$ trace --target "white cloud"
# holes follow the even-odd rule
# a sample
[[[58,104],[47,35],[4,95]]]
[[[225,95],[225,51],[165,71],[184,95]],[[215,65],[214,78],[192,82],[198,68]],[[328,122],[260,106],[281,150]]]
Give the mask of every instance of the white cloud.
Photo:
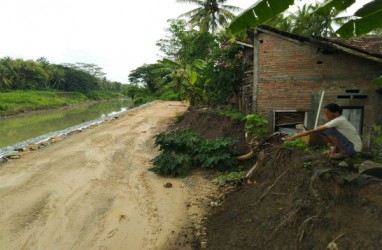
[[[146,63],[153,63],[158,59],[157,54],[159,53],[155,43],[165,35],[165,28],[168,27],[167,20],[171,18],[176,18],[181,14],[196,7],[192,5],[178,3],[173,0],[142,0],[136,1],[116,0],[1,0],[0,19],[1,26],[0,53],[0,58],[7,56],[15,58],[31,59],[35,60],[40,57],[45,57],[52,63],[73,63],[80,62],[97,64],[104,69],[108,79],[128,83],[128,72]],[[245,0],[227,1],[227,3],[245,8],[251,5],[253,1]]]
[[[176,18],[181,14],[196,7],[192,5],[178,3],[173,0],[140,0],[136,1],[120,0],[0,0],[1,4],[0,13],[0,58],[7,56],[15,58],[31,59],[35,60],[40,57],[44,57],[53,63],[73,63],[80,62],[96,64],[104,69],[108,79],[128,83],[128,72],[146,63],[153,63],[158,59],[157,55],[159,52],[155,44],[160,39],[165,36],[165,29],[168,25],[167,20],[171,18]],[[226,4],[247,8],[258,0],[228,0]]]

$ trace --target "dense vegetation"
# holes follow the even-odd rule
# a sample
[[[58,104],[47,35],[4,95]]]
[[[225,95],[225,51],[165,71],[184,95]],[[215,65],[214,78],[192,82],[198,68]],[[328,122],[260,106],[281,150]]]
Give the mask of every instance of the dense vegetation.
[[[0,59],[0,92],[6,92],[19,90],[79,92],[91,99],[100,99],[109,98],[110,94],[103,94],[106,92],[125,95],[133,99],[135,106],[155,99],[170,100],[188,100],[192,106],[199,105],[221,106],[228,103],[231,98],[237,96],[244,69],[243,68],[241,46],[234,42],[238,39],[243,40],[247,39],[245,32],[238,33],[243,27],[247,27],[246,18],[248,11],[244,12],[230,24],[229,29],[225,29],[228,23],[235,16],[231,11],[238,11],[238,7],[225,5],[226,0],[218,1],[205,0],[201,1],[191,1],[177,0],[181,2],[188,2],[196,4],[197,8],[183,14],[189,20],[179,19],[170,19],[166,36],[158,41],[156,45],[162,53],[162,59],[152,64],[145,64],[130,72],[129,77],[130,84],[123,84],[107,80],[101,68],[96,65],[87,63],[65,64],[53,64],[43,57],[35,61],[31,60],[15,59],[7,57]],[[286,13],[281,10],[279,15],[264,10],[264,6],[257,5],[253,10],[265,14],[257,16],[261,19],[252,23],[251,27],[264,23],[282,30],[302,35],[311,35],[332,36],[337,35],[332,26],[349,22],[349,18],[342,18],[338,17],[342,10],[352,3],[345,3],[340,7],[327,4],[325,8],[318,8],[318,4],[298,6],[296,13]],[[260,2],[269,2],[268,7],[272,8],[277,5],[278,1],[264,0]],[[283,10],[296,1],[289,1],[282,5]],[[5,110],[10,105],[3,103],[1,109]],[[332,2],[340,2],[343,0],[336,0]],[[233,35],[230,30],[238,34]],[[378,32],[374,27],[373,31]]]
[[[252,9],[259,12],[258,17],[264,18],[250,24],[246,23],[248,14],[242,14],[232,22],[228,30],[225,26],[233,15],[230,11],[239,10],[235,7],[224,5],[225,1],[191,1],[177,0],[181,2],[195,3],[198,7],[184,14],[180,17],[187,17],[189,20],[177,19],[169,20],[169,26],[166,37],[159,40],[157,44],[164,57],[155,63],[142,65],[131,72],[129,76],[131,91],[142,96],[138,101],[143,102],[155,99],[188,100],[192,106],[197,105],[210,105],[214,106],[227,104],[229,99],[237,95],[243,72],[241,48],[235,41],[238,39],[247,40],[244,27],[255,27],[263,23],[281,30],[305,36],[317,35],[318,36],[338,36],[334,27],[348,22],[352,17],[341,17],[342,12],[346,6],[351,5],[351,1],[344,3],[340,7],[327,3],[324,8],[317,4],[299,6],[295,12],[291,13],[282,12],[278,15],[271,15],[274,11],[266,11],[265,4]],[[279,1],[267,0],[261,2],[269,2],[271,8],[277,8]],[[285,1],[283,9],[297,1]],[[379,33],[380,29],[373,29],[372,32]],[[341,0],[336,0],[332,2],[344,2]],[[237,33],[232,35],[231,30]]]
[[[78,63],[74,64],[52,64],[44,58],[40,58],[35,61],[31,60],[15,59],[9,57],[0,58],[0,92],[15,90],[54,90],[80,92],[86,94],[96,90],[117,92],[121,91],[122,83],[108,81],[105,77],[105,73],[103,73],[101,68],[93,64]]]
[[[175,130],[158,134],[155,140],[155,145],[158,146],[161,153],[152,160],[154,166],[149,170],[162,175],[168,175],[172,176],[185,175],[192,169],[199,166],[203,169],[227,170],[237,165],[237,161],[234,157],[238,153],[232,145],[237,141],[232,138],[226,138],[204,139],[196,130],[190,129],[186,129],[184,130]]]
[[[234,16],[233,11],[241,10],[234,6],[225,5],[226,0],[218,1],[205,0],[201,1],[191,1],[177,0],[181,2],[195,3],[198,7],[180,16],[190,19],[170,19],[166,37],[159,40],[157,45],[162,54],[163,58],[152,64],[145,64],[130,72],[129,77],[130,84],[123,84],[107,80],[101,68],[96,65],[87,63],[65,64],[53,64],[43,57],[35,61],[31,60],[15,59],[7,57],[0,59],[0,92],[6,92],[18,90],[33,90],[79,92],[92,99],[99,99],[106,98],[102,92],[121,93],[133,98],[135,106],[155,99],[172,100],[189,100],[191,105],[207,105],[216,106],[228,103],[230,99],[238,94],[243,72],[241,46],[235,43],[236,39],[247,40],[245,32],[232,35],[231,30],[236,32],[247,26],[245,11],[229,25],[230,30],[225,28]],[[255,26],[264,23],[282,30],[302,35],[313,35],[330,36],[337,35],[332,26],[349,22],[349,18],[340,18],[339,15],[343,9],[352,3],[345,3],[339,7],[327,3],[325,8],[318,8],[318,4],[298,6],[296,13],[285,13],[281,10],[279,15],[275,16],[264,10],[264,5],[258,5],[252,9],[265,14],[257,17],[263,17],[251,25]],[[277,5],[278,1],[264,0],[260,2],[269,2],[268,7],[272,8]],[[285,9],[295,1],[288,1],[281,7]],[[374,24],[373,31],[378,31]],[[332,2],[343,2],[336,0]]]
[[[40,58],[36,61],[19,59],[13,59],[9,57],[0,58],[0,114],[1,116],[14,114],[30,110],[34,110],[50,108],[93,100],[99,100],[125,97],[129,94],[128,86],[117,82],[108,81],[103,73],[101,68],[93,64],[80,63],[63,65],[50,63],[44,58]]]
[[[115,92],[93,91],[87,95],[83,93],[77,92],[68,92],[52,90],[16,90],[14,91],[0,92],[0,117],[12,115],[21,113],[29,111],[54,108],[62,106],[66,106],[95,100],[106,99],[114,99],[124,97],[121,93]]]
[[[224,30],[223,23],[218,23],[215,17],[228,7],[223,5],[225,1],[187,1],[179,0],[179,2],[189,2],[197,4],[198,8],[185,13],[182,17],[188,17],[189,21],[178,19],[169,21],[168,36],[158,41],[157,45],[165,57],[156,63],[142,66],[133,71],[129,76],[130,81],[136,85],[145,86],[152,94],[158,98],[184,99],[189,101],[191,106],[199,106],[203,105],[218,106],[228,104],[230,99],[238,94],[239,88],[243,73],[241,47],[235,42],[237,38],[246,40],[246,34],[242,34],[249,28],[265,24],[281,30],[304,36],[339,36],[334,29],[335,25],[343,25],[349,22],[350,17],[340,17],[341,12],[355,2],[341,0],[325,1],[324,7],[318,4],[300,6],[295,13],[282,13],[296,1],[262,0],[252,6],[233,21],[228,29]],[[157,137],[156,146],[160,145],[161,154],[153,160],[154,166],[152,170],[158,173],[168,175],[182,175],[193,166],[197,160],[203,159],[195,155],[195,151],[185,151],[181,145],[187,146],[187,142],[199,143],[200,139],[193,133],[186,130],[185,134],[162,134]],[[246,117],[246,130],[252,133],[255,139],[261,139],[267,133],[266,126],[267,121],[263,117],[253,114]],[[206,167],[210,162],[199,161],[197,165]],[[216,147],[211,145],[205,147],[199,144],[197,148]],[[379,32],[374,28],[366,32]],[[234,36],[230,31],[236,32]],[[218,156],[212,155],[212,159]],[[353,35],[359,33],[354,31]],[[256,12],[255,17],[252,11]]]
[[[201,32],[193,29],[188,30],[186,21],[177,19],[178,20],[169,20],[170,26],[168,30],[169,35],[157,42],[157,45],[165,57],[153,64],[146,64],[132,71],[129,76],[129,80],[133,85],[146,87],[152,95],[159,99],[168,99],[189,100],[191,105],[218,105],[227,103],[228,99],[238,93],[243,71],[242,66],[242,60],[241,47],[235,43],[227,42],[230,38],[228,34],[222,31],[216,35],[209,32]]]

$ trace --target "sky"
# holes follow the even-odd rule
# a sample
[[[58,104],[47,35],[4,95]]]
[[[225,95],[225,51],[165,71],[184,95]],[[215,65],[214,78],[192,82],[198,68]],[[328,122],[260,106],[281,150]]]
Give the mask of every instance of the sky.
[[[174,0],[140,0],[136,1],[120,0],[0,0],[0,58],[6,57],[36,60],[41,57],[45,57],[51,63],[57,64],[72,63],[89,63],[98,65],[102,68],[108,80],[128,83],[128,74],[133,70],[145,64],[155,63],[160,57],[158,48],[155,44],[159,40],[165,37],[169,19],[175,18],[197,6],[188,4],[178,3]],[[256,0],[228,0],[226,4],[246,9],[256,2]],[[362,2],[369,2],[366,0],[356,0]]]

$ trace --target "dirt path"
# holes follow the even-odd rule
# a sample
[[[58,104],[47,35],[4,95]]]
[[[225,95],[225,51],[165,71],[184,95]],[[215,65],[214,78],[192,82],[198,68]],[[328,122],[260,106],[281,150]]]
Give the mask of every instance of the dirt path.
[[[183,113],[187,107],[178,102],[156,102],[126,114],[117,119],[101,124],[77,134],[71,135],[58,142],[0,166],[0,249],[180,249],[173,245],[179,243],[176,237],[190,235],[191,222],[187,211],[188,191],[182,180],[159,177],[148,171],[150,161],[157,153],[157,149],[153,147],[154,135],[165,130],[177,113]],[[192,249],[191,243],[183,242],[182,249]],[[164,188],[165,182],[172,182],[172,188]]]

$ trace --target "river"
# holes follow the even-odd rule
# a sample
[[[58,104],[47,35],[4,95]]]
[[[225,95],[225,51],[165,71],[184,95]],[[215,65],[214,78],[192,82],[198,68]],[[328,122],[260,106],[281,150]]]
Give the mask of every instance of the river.
[[[22,147],[30,143],[36,143],[45,139],[58,133],[63,133],[67,130],[72,130],[91,125],[93,123],[101,122],[106,119],[130,109],[133,105],[130,99],[125,99],[123,100],[115,100],[99,102],[90,105],[82,106],[67,107],[58,109],[35,112],[27,113],[23,115],[7,118],[0,118],[0,156],[10,149]]]

